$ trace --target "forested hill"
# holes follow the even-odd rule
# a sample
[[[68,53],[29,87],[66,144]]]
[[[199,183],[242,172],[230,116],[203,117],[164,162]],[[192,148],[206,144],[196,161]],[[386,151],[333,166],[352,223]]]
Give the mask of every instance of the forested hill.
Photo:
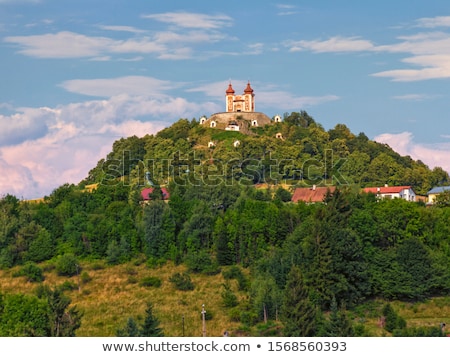
[[[250,128],[253,135],[244,135],[239,132],[219,130],[201,125],[195,120],[182,119],[155,135],[147,135],[141,138],[134,136],[116,141],[106,159],[101,160],[96,167],[92,169],[83,184],[102,183],[116,184],[116,179],[122,179],[128,184],[136,186],[146,184],[145,173],[150,176],[153,183],[163,185],[174,180],[193,183],[240,182],[245,185],[261,183],[277,184],[284,183],[297,186],[320,185],[355,185],[359,186],[408,185],[412,186],[417,194],[425,194],[433,187],[449,181],[448,173],[438,167],[431,169],[421,161],[417,161],[408,156],[401,156],[386,145],[369,140],[364,133],[354,134],[342,123],[327,131],[304,111],[285,114],[282,122],[256,128]]]
[[[355,135],[343,124],[327,131],[304,112],[287,114],[281,123],[249,129],[250,135],[206,127],[193,120],[182,119],[155,135],[126,138],[116,141],[110,154],[97,165],[79,185],[67,184],[58,187],[40,202],[21,201],[10,194],[0,199],[0,336],[50,336],[90,335],[153,336],[145,326],[156,326],[158,317],[167,336],[180,336],[181,318],[192,325],[199,320],[198,297],[208,301],[209,326],[216,326],[216,335],[221,335],[225,326],[236,326],[231,335],[245,334],[257,336],[263,333],[285,336],[440,335],[439,322],[450,319],[450,310],[439,309],[422,320],[414,314],[414,326],[398,317],[388,303],[383,310],[376,302],[389,303],[398,300],[414,303],[448,295],[450,288],[450,201],[428,207],[422,202],[410,202],[402,199],[378,200],[375,195],[360,192],[362,186],[412,185],[417,193],[425,193],[434,185],[448,185],[449,175],[440,168],[431,169],[422,163],[400,155],[384,145],[371,141],[362,133]],[[337,189],[326,194],[323,204],[292,203],[291,198],[293,186],[334,185]],[[161,303],[152,309],[150,300],[145,311],[141,304],[150,296]],[[143,202],[142,188],[154,187],[149,199]],[[65,294],[75,297],[83,315],[72,305]],[[377,327],[376,321],[386,320],[386,327]],[[55,276],[68,280],[57,286]],[[169,191],[170,199],[163,198],[162,189]],[[113,270],[120,274],[107,280]],[[267,329],[271,320],[277,328]],[[138,327],[145,313],[144,327]],[[217,277],[200,287],[211,276]],[[449,306],[447,300],[438,306]]]

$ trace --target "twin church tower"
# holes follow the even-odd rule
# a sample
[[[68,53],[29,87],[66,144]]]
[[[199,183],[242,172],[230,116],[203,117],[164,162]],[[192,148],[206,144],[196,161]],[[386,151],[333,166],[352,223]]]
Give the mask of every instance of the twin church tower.
[[[266,114],[255,111],[255,94],[249,81],[243,93],[237,96],[230,81],[225,93],[226,108],[225,112],[216,113],[207,118],[203,116],[200,120],[200,124],[209,126],[210,127],[224,130],[239,131],[243,132],[245,134],[251,134],[251,127],[265,126],[274,122],[280,122],[281,120],[280,116],[275,116],[273,122]]]

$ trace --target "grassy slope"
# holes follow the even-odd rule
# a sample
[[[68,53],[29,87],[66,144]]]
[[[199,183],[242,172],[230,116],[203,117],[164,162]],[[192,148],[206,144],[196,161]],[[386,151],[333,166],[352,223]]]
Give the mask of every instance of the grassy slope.
[[[99,269],[99,263],[83,263],[83,269],[93,280],[81,284],[81,291],[75,290],[66,293],[84,314],[81,327],[77,332],[77,336],[115,336],[118,328],[123,326],[130,315],[142,323],[147,300],[154,304],[154,313],[160,321],[166,336],[183,336],[183,315],[184,317],[184,336],[202,336],[201,305],[205,304],[206,308],[214,317],[206,322],[207,336],[222,336],[224,330],[230,331],[234,336],[241,327],[240,323],[230,321],[227,309],[221,306],[222,285],[225,281],[221,274],[210,276],[192,274],[191,278],[196,288],[192,291],[184,292],[175,290],[168,279],[173,273],[185,271],[185,267],[168,263],[162,267],[151,269],[142,264],[138,265],[130,263]],[[407,322],[408,326],[439,326],[440,321],[450,324],[450,297],[438,297],[422,303],[392,302],[392,306]],[[384,301],[372,301],[361,306],[349,315],[357,322],[363,322],[371,336],[385,336],[383,329],[378,326],[378,317]],[[0,271],[0,291],[7,293],[30,293],[38,284],[25,282],[23,277],[11,277],[16,268],[8,271]],[[46,278],[45,283],[51,286],[57,286],[68,280],[78,285],[78,277],[69,278],[57,276],[53,270],[45,273]],[[138,282],[145,276],[157,276],[163,281],[160,288],[147,288],[139,286]],[[236,285],[231,286],[240,300],[247,299],[247,295],[239,293]]]
[[[93,280],[81,285],[81,293],[77,290],[65,292],[73,302],[84,314],[81,327],[77,332],[77,336],[115,336],[118,328],[124,326],[128,317],[132,316],[140,322],[144,319],[147,300],[153,303],[155,316],[159,319],[166,336],[183,336],[183,315],[184,319],[185,336],[202,336],[201,307],[203,303],[207,311],[213,314],[213,318],[206,322],[208,336],[221,336],[224,330],[233,331],[239,324],[235,322],[230,322],[226,310],[221,305],[221,297],[223,278],[221,274],[213,276],[190,275],[196,288],[192,291],[183,292],[174,289],[169,281],[169,277],[176,272],[184,272],[185,268],[181,266],[174,266],[169,263],[160,268],[150,269],[143,264],[138,266],[131,263],[98,269],[98,264],[87,264],[82,264],[83,270],[87,272]],[[7,293],[31,293],[38,284],[25,282],[23,277],[11,277],[14,270],[0,272],[0,291]],[[59,285],[68,280],[78,285],[78,277],[69,278],[57,276],[53,270],[45,273],[45,283],[52,287]],[[163,281],[160,288],[148,287],[141,287],[138,282],[145,276],[157,276]]]

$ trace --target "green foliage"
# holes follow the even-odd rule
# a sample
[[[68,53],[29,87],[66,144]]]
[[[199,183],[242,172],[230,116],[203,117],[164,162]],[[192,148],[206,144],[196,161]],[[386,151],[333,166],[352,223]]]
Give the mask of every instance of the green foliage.
[[[174,273],[169,279],[170,282],[174,285],[176,289],[183,291],[187,291],[194,290],[194,284],[193,284],[189,274],[185,273]]]
[[[411,327],[399,329],[394,330],[392,335],[395,337],[446,337],[445,333],[442,330],[440,326],[423,326],[419,327]]]
[[[194,273],[202,273],[212,275],[216,274],[220,272],[218,265],[204,249],[196,253],[188,253],[186,256],[185,262],[189,270]]]
[[[0,295],[0,336],[7,337],[19,337],[50,336],[49,306],[46,301],[35,296],[19,294],[7,294],[5,295]]]
[[[0,268],[5,269],[25,264],[20,271],[31,280],[40,280],[36,264],[49,260],[48,267],[54,266],[58,274],[68,276],[79,274],[82,284],[88,283],[88,276],[81,272],[79,261],[102,261],[112,265],[133,261],[138,265],[147,261],[148,267],[158,267],[170,260],[175,264],[186,263],[190,273],[215,274],[223,270],[224,279],[236,279],[239,290],[248,292],[249,298],[241,312],[232,314],[244,324],[260,322],[264,318],[273,319],[286,296],[305,310],[305,316],[289,315],[286,333],[309,335],[340,330],[336,327],[326,330],[327,323],[334,325],[345,322],[343,307],[334,311],[334,299],[350,309],[373,298],[419,301],[433,296],[450,293],[450,209],[444,194],[434,207],[403,200],[377,200],[375,195],[359,194],[361,187],[387,184],[412,185],[417,194],[425,194],[431,187],[449,185],[449,175],[441,168],[430,169],[421,162],[399,155],[385,145],[372,141],[363,133],[355,135],[342,123],[327,131],[305,112],[285,113],[283,122],[259,128],[249,135],[206,128],[193,121],[182,119],[155,135],[125,138],[116,141],[107,157],[101,160],[80,185],[64,184],[57,188],[40,203],[23,202],[10,194],[0,198]],[[303,187],[310,184],[339,186],[338,190],[326,196],[324,204],[291,203],[291,192],[283,188],[285,183]],[[152,200],[141,206],[140,189],[146,185],[145,174],[148,170],[155,186]],[[189,274],[179,274],[171,278],[172,283],[182,289],[194,289]],[[290,278],[291,266],[298,266],[301,272],[300,284],[305,295],[292,292],[295,283]],[[170,202],[160,200],[159,185],[164,185],[170,192]],[[256,189],[254,183],[274,184],[276,188]],[[77,289],[77,284],[68,282],[58,289]],[[395,328],[395,333],[429,333]],[[99,184],[92,192],[84,189],[89,182]],[[354,325],[354,335],[362,335],[367,332]],[[206,148],[208,140],[218,141],[214,148]],[[295,323],[305,324],[302,331],[296,330]],[[330,319],[323,318],[321,313],[329,311]],[[275,139],[276,133],[281,133],[284,140]],[[237,138],[241,142],[237,148],[232,145]],[[139,282],[136,277],[130,276],[130,282]],[[245,275],[239,267],[249,268]]]
[[[147,303],[147,307],[145,313],[146,313],[144,321],[142,326],[140,330],[140,335],[144,337],[163,337],[164,335],[163,331],[159,326],[159,322],[158,318],[154,316],[153,311],[153,306],[151,303]]]
[[[283,308],[282,313],[282,320],[284,324],[284,336],[289,337],[308,337],[315,336],[318,329],[318,321],[317,310],[309,297],[309,292],[306,287],[304,282],[304,278],[300,270],[297,266],[293,266],[289,274],[284,294]]]
[[[348,317],[344,305],[339,308],[335,298],[333,297],[331,304],[331,308],[329,318],[325,323],[323,328],[324,330],[321,336],[326,337],[351,337],[355,335],[355,332],[352,323]],[[358,331],[359,334],[363,333],[362,331]]]
[[[234,265],[222,271],[222,273],[223,277],[228,280],[231,279],[236,279],[238,283],[238,289],[242,291],[243,291],[247,290],[248,286],[248,280],[242,270],[239,266]]]
[[[36,336],[59,337],[68,337],[75,336],[75,332],[81,325],[81,318],[82,314],[77,310],[76,306],[69,307],[71,300],[67,297],[58,289],[53,290],[46,286],[40,285],[36,291],[36,296],[20,294],[12,294],[0,295],[0,336],[8,336],[15,337],[20,336],[29,337]]]
[[[39,266],[34,263],[31,262],[27,262],[29,263],[24,264],[21,269],[17,272],[16,276],[24,276],[27,280],[29,282],[40,282],[44,281],[45,277],[44,276],[43,271]]]
[[[382,310],[382,315],[384,319],[384,326],[385,330],[392,333],[395,330],[401,330],[405,328],[406,328],[406,321],[393,310],[392,306],[388,303],[386,304],[385,304]]]
[[[229,282],[222,284],[223,291],[222,289],[221,295],[222,299],[222,303],[224,307],[234,307],[238,305],[238,299],[234,292],[233,292]]]
[[[148,276],[141,279],[139,283],[140,286],[149,287],[160,287],[162,283],[162,281],[160,278],[152,276]]]
[[[131,317],[129,317],[125,326],[126,327],[120,328],[118,329],[116,335],[119,337],[139,337],[139,328],[135,320]]]
[[[58,275],[65,276],[73,276],[80,273],[81,269],[78,260],[75,256],[75,255],[69,253],[63,255],[59,257],[56,263],[56,270],[58,274]]]

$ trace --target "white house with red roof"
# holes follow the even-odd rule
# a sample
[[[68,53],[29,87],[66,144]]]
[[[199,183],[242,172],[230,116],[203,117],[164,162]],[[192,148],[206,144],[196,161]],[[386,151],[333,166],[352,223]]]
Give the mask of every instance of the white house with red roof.
[[[375,195],[380,198],[391,199],[398,198],[406,200],[415,202],[417,196],[415,192],[411,186],[390,186],[386,185],[379,187],[368,187],[363,189],[363,192],[376,194]]]

